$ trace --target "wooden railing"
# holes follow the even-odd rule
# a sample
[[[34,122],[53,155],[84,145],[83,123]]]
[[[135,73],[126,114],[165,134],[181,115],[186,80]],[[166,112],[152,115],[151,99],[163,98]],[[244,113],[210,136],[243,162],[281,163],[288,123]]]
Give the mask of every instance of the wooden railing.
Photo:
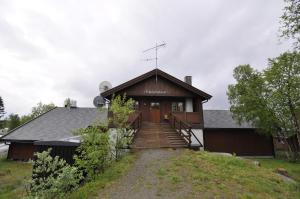
[[[130,143],[128,144],[131,144],[132,143],[135,136],[137,134],[141,127],[142,121],[142,113],[140,111],[136,111],[136,112],[131,115],[130,114],[129,121],[129,127],[131,131],[132,129],[132,131],[128,137],[130,138]]]
[[[183,121],[193,126],[203,128],[203,124],[202,115],[200,112],[173,112],[172,114],[182,121]]]
[[[192,135],[199,144],[199,147],[203,147],[202,143],[200,141],[195,135],[192,130],[192,126],[175,115],[176,114],[170,113],[170,120],[169,120],[171,127],[175,129],[179,134],[186,142],[188,145],[188,147],[191,147],[192,141]]]

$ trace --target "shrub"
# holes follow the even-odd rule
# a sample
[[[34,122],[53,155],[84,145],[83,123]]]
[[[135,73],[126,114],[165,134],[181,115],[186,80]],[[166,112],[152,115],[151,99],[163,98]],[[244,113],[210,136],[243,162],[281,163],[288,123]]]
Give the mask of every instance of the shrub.
[[[109,122],[114,125],[116,129],[114,132],[113,136],[114,140],[112,144],[114,149],[114,153],[116,161],[120,160],[123,154],[123,150],[127,148],[129,143],[130,135],[132,133],[129,129],[129,125],[128,121],[129,117],[134,111],[134,101],[131,99],[127,99],[125,94],[122,98],[119,94],[111,100],[110,110],[112,113],[112,117],[111,117]]]
[[[36,153],[36,158],[33,164],[33,171],[32,178],[29,182],[27,186],[27,190],[29,191],[29,197],[40,198],[62,198],[66,193],[70,192],[78,187],[79,183],[82,178],[82,174],[78,170],[78,169],[67,164],[65,160],[62,159],[57,156],[53,158],[50,155],[51,149],[47,150],[49,151],[44,151],[40,153]]]
[[[107,168],[110,164],[111,160],[110,145],[109,141],[108,128],[104,126],[98,126],[94,125],[87,128],[84,128],[77,130],[76,134],[79,134],[81,137],[81,144],[77,150],[78,154],[74,155],[75,164],[79,169],[83,170],[86,176],[86,180],[90,180],[95,179],[96,175],[103,172],[105,168]]]

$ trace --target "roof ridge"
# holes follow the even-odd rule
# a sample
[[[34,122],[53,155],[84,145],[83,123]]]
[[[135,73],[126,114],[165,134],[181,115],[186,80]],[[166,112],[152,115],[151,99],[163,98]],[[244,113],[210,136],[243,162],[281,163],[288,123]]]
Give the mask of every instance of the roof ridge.
[[[209,99],[212,97],[211,95],[199,89],[192,85],[188,84],[185,82],[181,80],[176,77],[169,74],[159,69],[154,69],[150,71],[136,77],[118,85],[100,94],[104,97],[111,95],[115,92],[117,92],[121,90],[146,79],[156,74],[161,76],[166,79],[174,83],[175,84],[179,85],[185,89],[198,95],[202,96],[203,98],[208,100]]]
[[[15,128],[9,131],[7,134],[0,138],[0,140],[4,140],[2,139],[4,138],[13,132],[29,123],[38,118],[39,118],[49,112],[57,108],[60,108],[56,106],[55,107],[47,111],[36,117],[31,119],[23,124],[18,126]]]
[[[70,108],[71,110],[76,109],[97,109],[97,107],[73,107],[75,108]],[[58,107],[55,108],[65,108],[67,107],[60,106]]]

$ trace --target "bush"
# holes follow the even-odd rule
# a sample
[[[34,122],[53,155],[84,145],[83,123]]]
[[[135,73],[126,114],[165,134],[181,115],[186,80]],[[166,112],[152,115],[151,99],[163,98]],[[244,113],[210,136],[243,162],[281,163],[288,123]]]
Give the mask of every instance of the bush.
[[[81,135],[81,145],[77,148],[78,154],[74,156],[75,164],[79,169],[83,170],[86,176],[86,180],[90,180],[95,179],[96,175],[103,172],[105,168],[106,168],[110,165],[111,159],[110,147],[108,131],[107,127],[103,126],[98,126],[94,125],[87,128],[80,129],[75,133]]]
[[[124,153],[124,149],[128,148],[131,131],[132,130],[129,130],[130,127],[128,122],[129,118],[129,117],[134,111],[134,101],[131,99],[127,99],[125,94],[122,98],[119,94],[117,97],[113,96],[113,98],[111,101],[110,110],[112,113],[112,117],[111,117],[109,122],[114,125],[116,129],[113,133],[113,140],[112,145],[115,158],[116,161],[119,161]]]
[[[51,149],[40,153],[36,153],[36,158],[33,164],[33,171],[32,178],[29,182],[27,187],[29,192],[29,197],[40,198],[63,198],[66,193],[70,192],[78,187],[81,180],[83,178],[81,172],[78,171],[78,169],[67,164],[65,160],[62,159],[57,156],[53,158],[50,155]]]

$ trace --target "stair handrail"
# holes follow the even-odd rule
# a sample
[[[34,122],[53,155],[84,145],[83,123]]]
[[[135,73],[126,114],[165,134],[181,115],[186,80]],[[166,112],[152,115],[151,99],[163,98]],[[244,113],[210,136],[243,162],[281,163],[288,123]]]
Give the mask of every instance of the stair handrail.
[[[190,148],[191,146],[192,141],[191,138],[192,136],[196,139],[200,146],[200,147],[204,147],[203,146],[199,139],[197,138],[192,130],[192,126],[186,122],[176,116],[172,113],[170,113],[170,123],[171,127],[175,129],[180,135],[180,136],[184,138],[184,139],[187,143]],[[186,136],[182,131],[184,131],[188,134]],[[175,125],[178,124],[179,124],[179,128]]]
[[[131,141],[132,142],[134,138],[141,128],[142,120],[142,113],[141,111],[137,111],[136,110],[135,115],[129,123],[128,125],[131,130],[133,130],[133,133],[129,136],[128,137],[132,138]]]

